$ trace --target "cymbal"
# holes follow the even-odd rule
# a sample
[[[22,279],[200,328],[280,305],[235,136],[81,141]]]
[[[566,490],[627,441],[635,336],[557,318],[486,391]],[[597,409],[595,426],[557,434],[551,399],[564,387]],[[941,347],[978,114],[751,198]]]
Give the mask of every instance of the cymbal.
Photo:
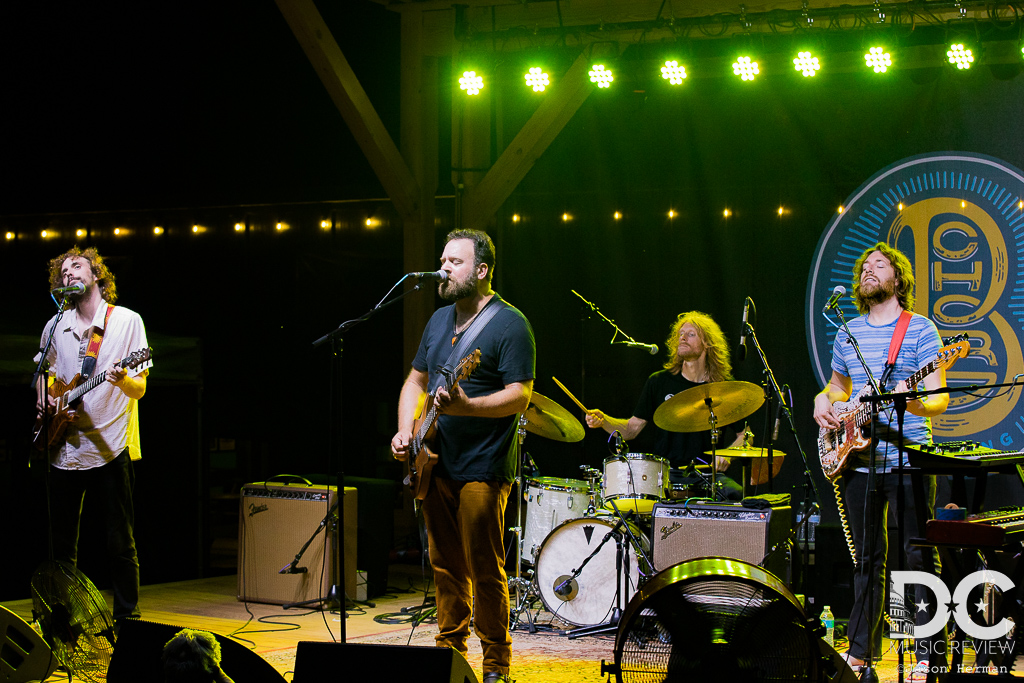
[[[577,442],[583,440],[585,431],[581,423],[561,405],[537,392],[533,392],[530,404],[525,412],[527,420],[526,427],[527,431],[545,438],[565,442]]]
[[[754,413],[764,402],[763,389],[757,385],[742,381],[725,381],[698,385],[677,394],[660,405],[655,411],[654,421],[657,426],[667,431],[678,432],[695,432],[711,430],[709,419],[712,409],[717,419],[717,424],[721,426],[727,425],[742,419]]]
[[[755,447],[733,446],[720,449],[714,452],[716,456],[731,458],[767,458],[768,454],[767,449],[763,447]],[[787,454],[781,451],[773,449],[773,457],[783,457]],[[713,451],[705,451],[705,454],[711,455]]]

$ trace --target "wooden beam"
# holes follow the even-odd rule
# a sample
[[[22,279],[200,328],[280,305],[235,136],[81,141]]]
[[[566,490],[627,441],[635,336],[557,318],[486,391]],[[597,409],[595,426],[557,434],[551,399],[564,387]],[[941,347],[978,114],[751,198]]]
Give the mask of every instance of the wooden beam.
[[[467,191],[463,197],[461,227],[483,229],[500,206],[504,202],[583,103],[595,87],[589,80],[587,73],[592,63],[589,52],[580,55],[569,69],[558,81],[558,87],[554,88],[494,164],[480,183]]]
[[[334,38],[311,0],[276,0],[278,6],[362,150],[401,216],[416,216],[420,211],[419,187],[417,183]]]

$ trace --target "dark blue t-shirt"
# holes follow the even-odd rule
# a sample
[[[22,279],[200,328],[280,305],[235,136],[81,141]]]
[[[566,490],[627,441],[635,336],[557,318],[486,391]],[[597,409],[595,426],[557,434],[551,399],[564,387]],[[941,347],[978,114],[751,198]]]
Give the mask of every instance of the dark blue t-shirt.
[[[516,434],[515,415],[499,418],[442,415],[438,418],[439,460],[434,469],[434,475],[461,481],[513,481],[515,474],[515,463],[511,447]],[[522,312],[505,303],[496,292],[487,306],[502,306],[479,334],[473,346],[481,351],[480,364],[469,377],[458,383],[470,398],[492,394],[510,384],[534,379],[536,350],[532,328]],[[456,314],[454,304],[436,310],[424,331],[413,365],[416,370],[429,373],[428,383],[432,383],[439,367],[447,361],[459,337],[454,332]]]

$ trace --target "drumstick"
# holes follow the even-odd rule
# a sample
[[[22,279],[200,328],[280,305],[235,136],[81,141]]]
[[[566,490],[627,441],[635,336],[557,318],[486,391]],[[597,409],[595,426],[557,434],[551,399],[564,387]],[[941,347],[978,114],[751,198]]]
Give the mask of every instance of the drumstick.
[[[589,413],[590,412],[559,380],[553,376],[552,378],[556,384],[560,387],[579,408],[585,412]]]

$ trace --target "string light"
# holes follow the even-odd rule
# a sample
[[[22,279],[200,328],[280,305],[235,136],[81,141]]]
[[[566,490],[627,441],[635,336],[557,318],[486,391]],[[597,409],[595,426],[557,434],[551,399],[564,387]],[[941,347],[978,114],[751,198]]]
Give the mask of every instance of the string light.
[[[160,226],[155,226],[153,229],[153,234],[157,236],[161,236],[164,232],[164,228]]]
[[[617,221],[621,219],[623,217],[622,216],[621,212],[617,211],[616,210],[613,214],[613,219]]]
[[[514,213],[511,219],[513,223],[519,223],[521,219],[519,215]]]

